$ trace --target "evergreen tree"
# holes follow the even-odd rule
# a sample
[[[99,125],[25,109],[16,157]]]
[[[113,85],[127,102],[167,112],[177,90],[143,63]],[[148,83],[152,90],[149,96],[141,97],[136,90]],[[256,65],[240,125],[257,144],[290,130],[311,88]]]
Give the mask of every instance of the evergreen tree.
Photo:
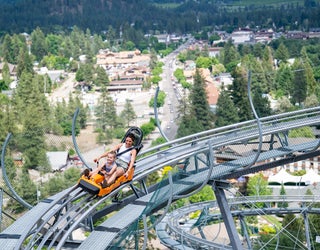
[[[285,43],[280,43],[280,44],[275,53],[275,58],[281,63],[286,63],[289,58],[289,53],[287,47],[283,44]]]
[[[17,119],[15,115],[16,113],[14,108],[12,104],[12,100],[6,95],[0,93],[0,141],[4,141],[8,133],[15,134],[16,134],[17,130],[19,126]]]
[[[1,45],[1,50],[3,58],[3,60],[9,63],[13,64],[17,64],[18,57],[21,49],[27,50],[26,43],[25,38],[21,35],[19,35],[15,34],[11,36],[7,34],[6,34],[3,39],[3,41]]]
[[[96,122],[96,126],[100,135],[99,136],[99,141],[107,140],[110,139],[112,130],[117,127],[118,123],[119,123],[116,111],[115,103],[112,98],[109,94],[105,86],[102,86],[101,91],[101,95],[98,101],[98,104],[95,109]]]
[[[9,86],[9,85],[11,82],[10,70],[7,62],[4,62],[4,64],[2,70],[2,78],[4,82],[5,86]]]
[[[131,103],[129,99],[126,99],[123,111],[122,110],[121,115],[122,119],[124,119],[128,127],[129,127],[130,123],[131,122],[135,119],[136,119],[137,116]]]
[[[276,73],[275,80],[273,88],[274,91],[276,91],[276,98],[278,98],[284,96],[289,97],[290,93],[292,90],[293,73],[291,69],[288,65],[282,63]]]
[[[288,202],[284,201],[282,202],[278,202],[278,207],[281,208],[287,208],[289,206]],[[286,192],[283,184],[282,182],[280,192],[280,196],[285,196],[286,194]]]
[[[18,146],[20,151],[23,152],[25,159],[25,169],[34,168],[48,170],[48,165],[45,152],[46,150],[45,138],[44,136],[45,132],[49,127],[49,116],[51,112],[47,101],[42,91],[40,91],[39,86],[41,86],[40,81],[41,77],[33,77],[31,73],[23,72],[19,81],[19,84],[13,97],[14,99],[15,108],[19,114],[19,119],[15,120],[20,122],[22,128],[19,137],[18,135],[19,141]]]
[[[8,131],[5,124],[6,110],[5,111],[6,103],[8,103],[8,99],[4,94],[0,93],[0,140],[3,141],[4,141],[7,135]]]
[[[251,73],[251,89],[253,92],[258,85],[263,93],[267,93],[269,89],[269,85],[265,76],[265,73],[260,60],[257,60],[252,54],[244,56],[241,60],[241,64],[243,68],[250,69]]]
[[[24,71],[28,73],[34,73],[32,60],[27,51],[23,49],[20,49],[19,58],[18,56],[17,73],[17,77],[20,78],[20,77]]]
[[[231,63],[238,60],[239,57],[236,49],[234,45],[231,41],[228,41],[224,46],[222,56],[222,63],[226,66],[230,63]]]
[[[295,60],[295,62],[292,68],[293,68],[294,72],[293,82],[293,86],[291,91],[292,101],[293,104],[299,104],[299,106],[305,101],[307,94],[307,80],[306,73],[303,69],[302,71],[303,66],[302,62],[299,60]]]
[[[14,61],[12,51],[11,52],[12,43],[10,35],[6,34],[3,39],[1,46],[1,50],[3,58],[4,61],[13,63]]]
[[[177,132],[177,138],[183,137],[188,135],[193,134],[197,132],[202,131],[201,129],[202,129],[200,125],[197,121],[195,117],[190,115],[191,114],[187,114],[183,116],[182,116],[179,122],[179,126]]]
[[[303,68],[305,72],[306,79],[307,85],[307,95],[311,95],[317,93],[317,90],[319,90],[319,86],[317,86],[317,83],[314,77],[311,61],[308,56],[305,48],[304,46],[301,50],[301,59],[303,64]]]
[[[32,40],[31,48],[31,52],[35,57],[35,58],[39,63],[43,58],[44,56],[48,54],[48,45],[47,45],[45,36],[41,29],[38,26],[31,34],[31,42]]]
[[[107,41],[112,49],[112,46],[113,48],[116,38],[116,32],[110,24],[108,27],[108,30],[106,36]]]
[[[206,130],[213,128],[213,114],[210,109],[208,102],[205,83],[203,78],[201,75],[199,70],[196,70],[194,77],[194,83],[192,88],[190,92],[190,113],[195,119],[199,125],[199,130],[193,132],[198,132]]]
[[[217,100],[216,116],[215,127],[220,127],[228,125],[237,123],[239,120],[237,110],[233,103],[228,91],[225,90],[223,86],[222,85],[222,89],[219,95],[218,102]]]
[[[36,186],[30,178],[29,175],[28,171],[25,169],[23,169],[22,173],[15,176],[15,179],[14,184],[15,190],[19,195],[23,199],[28,203],[31,205],[36,205],[37,197],[37,191]],[[25,211],[25,207],[18,202],[17,201],[13,201],[11,205],[10,203],[10,208],[12,209],[14,213],[19,214]]]
[[[87,123],[88,111],[89,113],[88,107],[85,107],[81,102],[79,98],[80,97],[74,97],[70,92],[68,100],[69,100],[68,104],[63,98],[62,102],[57,103],[57,104],[54,111],[54,115],[56,123],[57,124],[52,124],[54,132],[58,134],[64,133],[62,134],[65,135],[71,135],[72,133],[72,122],[74,114],[78,107],[80,111],[78,117],[78,122],[77,120],[75,131],[75,132],[77,136],[80,132],[80,128],[82,129],[86,127]]]
[[[289,249],[293,249],[295,248],[302,249],[306,246],[302,243],[305,238],[304,234],[305,234],[304,230],[303,229],[303,222],[301,217],[298,217],[294,214],[288,214],[286,215],[285,215],[283,220],[282,223],[283,230],[281,231],[284,232],[280,234],[279,245],[284,246]]]
[[[273,69],[273,58],[272,51],[271,47],[267,46],[265,46],[263,53],[262,61],[261,63],[262,67],[264,70],[265,78],[268,86],[267,90],[268,94],[272,89],[275,76],[275,72]]]
[[[156,51],[153,49],[151,49],[150,54],[150,60],[149,65],[151,70],[154,70],[152,69],[156,68],[158,60],[157,57]]]
[[[263,117],[271,115],[272,111],[271,109],[270,102],[267,96],[263,95],[263,94],[259,85],[254,89],[253,94],[253,104],[258,117]]]
[[[48,54],[55,55],[55,56],[59,55],[62,51],[61,52],[61,48],[63,41],[64,37],[60,34],[47,34],[46,37],[45,37],[48,50]]]
[[[247,88],[247,82],[246,71],[241,67],[236,67],[232,73],[232,75],[234,79],[233,83],[230,88],[231,88],[232,97],[234,104],[238,111],[239,119],[240,122],[249,120],[253,118],[251,109],[248,97]]]
[[[210,110],[209,104],[208,104],[204,81],[198,69],[197,68],[194,78],[194,83],[191,90],[189,95],[188,102],[184,99],[182,106],[180,107],[181,113],[182,113],[180,117],[179,124],[177,132],[177,137],[181,137],[213,128],[214,122],[213,124],[214,118],[213,114]]]
[[[97,86],[103,86],[101,85],[107,86],[109,83],[109,79],[108,75],[105,70],[101,67],[97,67],[96,70],[96,76],[94,80],[94,84]]]
[[[255,45],[254,43],[253,50],[253,54],[255,58],[257,58],[262,59],[264,54],[264,49],[262,44],[260,43],[256,43]]]
[[[87,64],[81,64],[80,68],[77,70],[76,75],[76,80],[79,82],[84,82],[84,85],[88,87],[90,89],[92,85],[94,79],[93,77],[94,73],[94,69],[92,64],[91,64],[85,63]]]

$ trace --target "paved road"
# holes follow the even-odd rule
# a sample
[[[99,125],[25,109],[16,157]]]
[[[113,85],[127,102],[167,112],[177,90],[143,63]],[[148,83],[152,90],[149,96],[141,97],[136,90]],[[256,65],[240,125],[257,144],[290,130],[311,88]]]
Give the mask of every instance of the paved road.
[[[162,79],[159,84],[159,88],[166,93],[166,100],[165,104],[163,108],[163,115],[160,120],[161,120],[161,127],[163,132],[169,140],[175,139],[178,127],[177,123],[179,116],[179,108],[180,104],[179,101],[181,93],[178,93],[177,84],[173,75],[176,68],[176,58],[179,53],[186,48],[186,44],[182,45],[176,50],[161,60],[165,64],[163,68],[163,74],[161,75]]]
[[[51,93],[48,97],[48,98],[51,103],[55,103],[60,102],[64,99],[67,101],[69,97],[69,94],[73,92],[74,88],[75,78],[75,73],[69,73],[68,76],[68,78],[63,82],[61,86],[60,86]]]

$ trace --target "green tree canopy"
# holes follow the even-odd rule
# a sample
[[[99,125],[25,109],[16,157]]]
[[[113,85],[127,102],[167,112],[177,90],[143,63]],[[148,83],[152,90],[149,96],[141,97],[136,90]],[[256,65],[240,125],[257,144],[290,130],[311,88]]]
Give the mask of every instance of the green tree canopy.
[[[130,100],[128,99],[126,99],[125,103],[124,108],[121,112],[120,116],[125,120],[127,127],[129,127],[130,123],[131,122],[135,119],[136,119],[137,116],[132,105]]]
[[[289,58],[289,53],[287,47],[283,44],[285,43],[280,43],[280,44],[275,53],[275,58],[281,62],[284,63],[286,63]]]
[[[247,88],[247,82],[248,82],[246,70],[242,67],[236,67],[234,71],[232,73],[234,80],[230,88],[232,95],[232,97],[234,104],[237,108],[240,121],[246,121],[252,119],[253,117],[248,97]]]
[[[237,109],[236,109],[228,91],[223,88],[222,89],[219,95],[219,97],[217,102],[216,113],[216,117],[215,126],[220,127],[228,125],[237,123],[239,120]]]

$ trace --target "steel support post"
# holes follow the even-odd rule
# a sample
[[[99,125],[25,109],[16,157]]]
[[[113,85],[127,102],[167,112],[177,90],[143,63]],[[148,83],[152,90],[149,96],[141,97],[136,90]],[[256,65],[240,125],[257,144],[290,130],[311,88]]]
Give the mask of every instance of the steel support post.
[[[242,230],[248,246],[248,249],[252,249],[252,247],[249,234],[248,232],[246,223],[244,219],[243,215],[239,215],[239,218]]]
[[[303,213],[303,214],[305,229],[305,233],[307,245],[307,249],[310,250],[311,250],[311,246],[310,235],[309,229],[308,214],[305,210]]]
[[[212,184],[212,188],[215,194],[218,205],[220,209],[228,235],[229,236],[231,245],[233,250],[242,250],[243,248],[237,231],[231,213],[226,197],[224,191],[224,189],[230,186],[228,182],[218,181],[214,181],[210,184]]]

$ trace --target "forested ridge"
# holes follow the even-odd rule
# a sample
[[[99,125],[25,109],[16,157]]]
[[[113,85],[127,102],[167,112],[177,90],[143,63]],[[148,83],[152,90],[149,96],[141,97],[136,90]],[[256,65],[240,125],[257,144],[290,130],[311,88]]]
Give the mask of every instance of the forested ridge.
[[[39,26],[44,32],[60,31],[76,26],[82,29],[89,29],[94,32],[99,32],[107,30],[109,25],[118,30],[124,26],[129,25],[146,33],[155,31],[189,33],[204,27],[215,25],[219,27],[236,28],[251,25],[264,28],[273,27],[287,29],[297,29],[306,30],[316,27],[320,27],[320,6],[318,0],[294,1],[282,1],[276,5],[268,4],[275,1],[262,1],[257,5],[253,4],[248,0],[248,5],[245,5],[245,1],[166,1],[161,4],[157,1],[139,0],[69,0],[40,1],[26,0],[2,0],[0,6],[0,32],[8,33],[30,32]],[[170,4],[175,4],[173,8]]]

